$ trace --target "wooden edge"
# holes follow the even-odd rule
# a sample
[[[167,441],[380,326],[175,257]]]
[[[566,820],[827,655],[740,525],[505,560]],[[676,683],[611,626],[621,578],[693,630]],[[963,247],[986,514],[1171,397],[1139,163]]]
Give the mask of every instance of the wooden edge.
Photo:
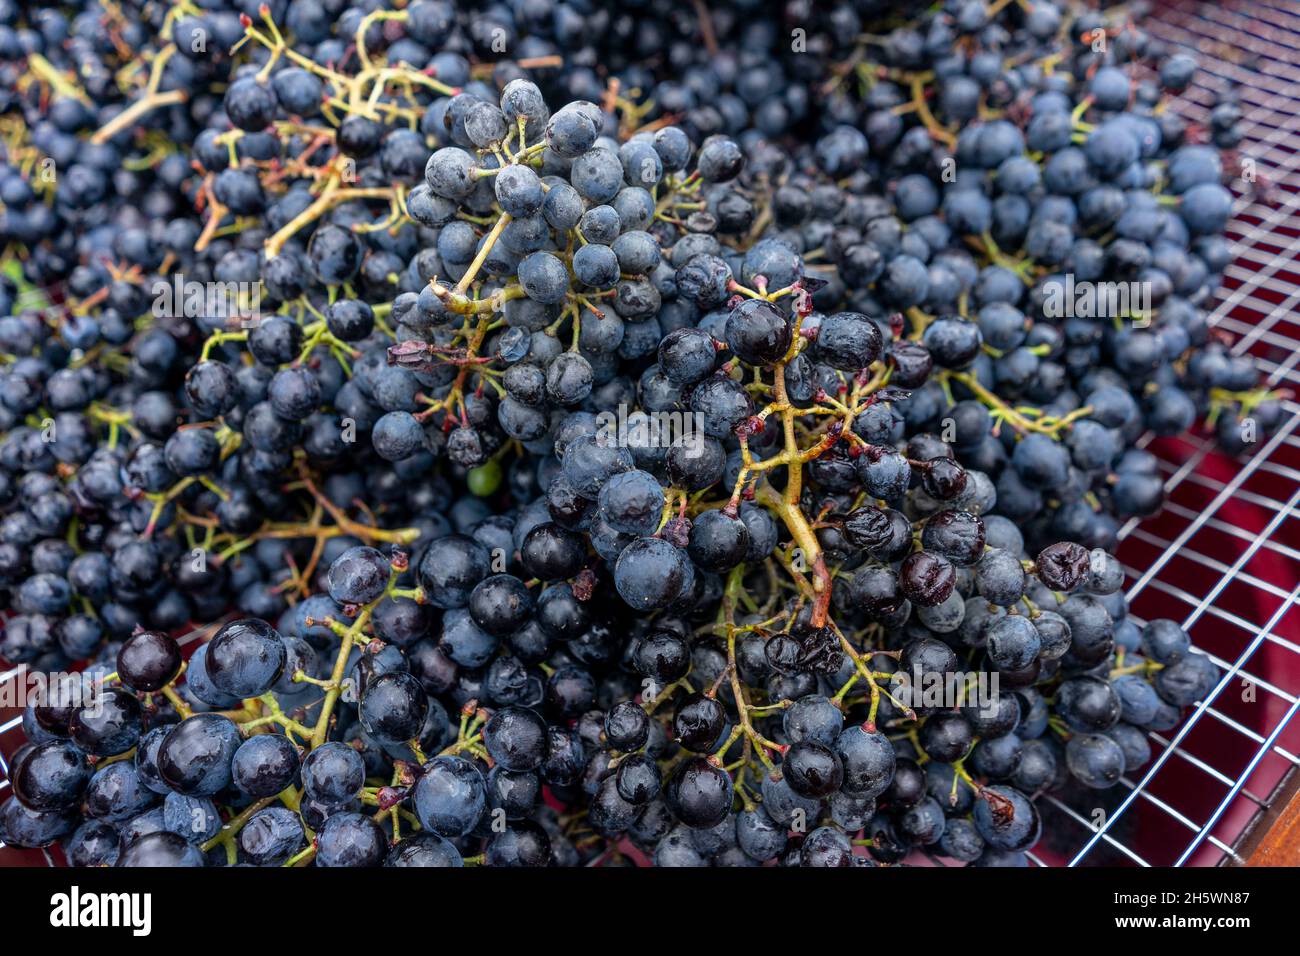
[[[1300,867],[1300,768],[1292,767],[1276,789],[1267,809],[1262,812],[1238,845],[1237,852],[1244,862],[1238,865],[1261,867]]]

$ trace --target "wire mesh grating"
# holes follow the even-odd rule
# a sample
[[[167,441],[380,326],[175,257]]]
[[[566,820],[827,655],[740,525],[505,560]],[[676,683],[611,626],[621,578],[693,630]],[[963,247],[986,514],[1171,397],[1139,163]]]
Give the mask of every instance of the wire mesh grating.
[[[1300,733],[1292,721],[1300,705],[1300,611],[1300,539],[1295,522],[1300,512],[1300,406],[1288,399],[1282,425],[1243,463],[1218,454],[1210,437],[1145,442],[1161,459],[1168,502],[1159,516],[1123,526],[1120,553],[1131,582],[1127,595],[1136,621],[1162,615],[1178,619],[1224,672],[1220,684],[1172,736],[1149,735],[1158,752],[1138,780],[1122,778],[1119,798],[1094,808],[1049,796],[1044,813],[1070,822],[1075,840],[1039,848],[1033,861],[1041,864],[1208,865],[1242,861],[1235,847],[1258,815],[1271,805],[1300,762]],[[1194,49],[1202,66],[1198,81],[1174,107],[1192,123],[1204,123],[1224,82],[1235,83],[1245,116],[1237,173],[1255,172],[1254,184],[1237,177],[1238,206],[1229,234],[1235,253],[1210,319],[1214,327],[1234,337],[1233,352],[1253,355],[1271,387],[1300,386],[1300,326],[1293,314],[1300,295],[1300,191],[1294,174],[1300,165],[1299,69],[1290,62],[1300,50],[1300,14],[1273,3],[1198,3],[1163,9],[1144,26],[1160,40]]]
[[[1300,768],[1300,625],[1300,531],[1300,405],[1288,399],[1281,427],[1245,462],[1218,453],[1210,436],[1142,441],[1158,458],[1166,476],[1166,505],[1157,517],[1124,525],[1119,553],[1131,582],[1128,593],[1135,621],[1168,616],[1183,622],[1196,644],[1224,670],[1220,685],[1171,736],[1149,735],[1156,754],[1139,779],[1122,778],[1120,788],[1095,795],[1045,796],[1041,802],[1046,825],[1044,841],[1028,856],[1034,865],[1213,865],[1240,861],[1239,842]],[[1237,177],[1238,207],[1229,231],[1235,257],[1227,270],[1210,322],[1234,339],[1233,352],[1252,355],[1271,387],[1300,387],[1300,176],[1300,65],[1300,12],[1280,3],[1195,3],[1163,8],[1143,26],[1167,43],[1194,48],[1202,67],[1197,82],[1173,107],[1190,122],[1203,123],[1214,104],[1216,88],[1235,83],[1245,116],[1240,159],[1253,161],[1260,191]],[[21,741],[20,718],[10,712],[0,726],[0,801],[8,788],[8,759]],[[0,848],[0,863],[57,863],[51,852]],[[22,673],[15,669],[0,674],[0,687]]]

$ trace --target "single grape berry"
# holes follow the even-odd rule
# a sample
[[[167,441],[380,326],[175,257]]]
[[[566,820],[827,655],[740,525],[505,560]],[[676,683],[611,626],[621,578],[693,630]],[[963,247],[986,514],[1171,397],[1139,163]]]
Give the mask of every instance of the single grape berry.
[[[117,662],[117,674],[124,684],[137,692],[148,693],[159,691],[173,681],[180,671],[182,660],[180,648],[176,641],[169,636],[156,631],[143,631],[126,639],[118,653]]]
[[[728,348],[743,361],[752,365],[763,366],[772,364],[780,360],[791,346],[792,329],[788,316],[774,303],[761,299],[745,298],[729,313],[726,323],[726,340]]]

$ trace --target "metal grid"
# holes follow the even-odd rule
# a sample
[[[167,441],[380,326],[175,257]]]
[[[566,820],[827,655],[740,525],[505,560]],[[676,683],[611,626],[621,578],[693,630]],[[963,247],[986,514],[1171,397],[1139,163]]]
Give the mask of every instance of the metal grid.
[[[1300,406],[1288,398],[1281,426],[1244,462],[1223,457],[1210,437],[1142,442],[1160,457],[1168,502],[1159,517],[1123,526],[1119,554],[1128,572],[1131,613],[1137,621],[1164,615],[1181,621],[1196,645],[1222,667],[1223,679],[1174,734],[1150,734],[1154,757],[1136,780],[1124,777],[1119,788],[1089,802],[1046,796],[1043,814],[1067,837],[1030,854],[1039,865],[1216,865],[1239,862],[1238,843],[1300,767],[1300,722],[1292,725],[1300,699],[1300,569]],[[1245,117],[1240,159],[1255,161],[1256,184],[1237,179],[1238,207],[1228,235],[1236,244],[1210,323],[1233,338],[1232,352],[1252,355],[1272,387],[1300,389],[1300,325],[1293,313],[1300,298],[1300,201],[1300,68],[1293,63],[1300,51],[1300,10],[1284,2],[1197,3],[1159,10],[1144,26],[1156,37],[1194,50],[1203,68],[1195,85],[1173,107],[1192,123],[1205,123],[1216,91],[1235,83]]]
[[[1129,577],[1130,614],[1138,621],[1164,616],[1180,620],[1197,646],[1223,669],[1223,680],[1170,737],[1152,733],[1153,757],[1137,780],[1123,777],[1120,787],[1079,801],[1047,795],[1041,801],[1048,837],[1028,855],[1035,865],[1216,865],[1241,861],[1236,845],[1300,767],[1300,672],[1300,541],[1300,405],[1288,398],[1282,425],[1244,462],[1225,458],[1206,435],[1140,442],[1157,455],[1166,474],[1166,505],[1157,517],[1123,526],[1119,553]],[[1199,2],[1161,10],[1143,26],[1164,41],[1193,48],[1202,66],[1196,83],[1173,107],[1191,122],[1203,122],[1214,103],[1214,90],[1235,83],[1245,115],[1241,156],[1250,158],[1270,190],[1263,195],[1237,179],[1238,207],[1228,235],[1237,244],[1210,322],[1234,338],[1233,352],[1252,355],[1272,386],[1300,390],[1300,262],[1300,69],[1300,10],[1285,2]],[[9,787],[7,758],[21,737],[20,716],[0,722],[0,801]],[[22,851],[22,862],[57,865],[49,850]],[[22,673],[15,669],[0,674],[0,686]],[[21,852],[0,846],[7,856]]]

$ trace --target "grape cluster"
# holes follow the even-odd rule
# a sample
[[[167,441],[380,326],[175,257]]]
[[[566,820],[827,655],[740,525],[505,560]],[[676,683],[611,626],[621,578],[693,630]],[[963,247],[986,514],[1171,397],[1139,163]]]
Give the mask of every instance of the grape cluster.
[[[1227,262],[1225,174],[1241,111],[1227,92],[1207,131],[1187,129],[1164,104],[1190,84],[1196,65],[1128,24],[1042,0],[1023,6],[956,0],[884,33],[868,33],[887,3],[788,4],[775,20],[745,1],[686,18],[639,15],[602,2],[348,4],[324,0],[23,12],[0,1],[0,77],[6,90],[0,232],[22,261],[0,296],[0,585],[9,597],[0,658],[48,674],[88,666],[26,707],[0,837],[22,847],[58,843],[74,865],[613,865],[898,864],[916,849],[974,865],[1022,865],[1042,829],[1035,801],[1044,792],[1105,790],[1149,761],[1147,731],[1168,732],[1221,678],[1175,622],[1130,619],[1113,547],[1121,520],[1159,508],[1162,478],[1138,438],[1209,424],[1231,452],[1276,423],[1279,398],[1209,330],[1204,309]],[[1087,311],[1071,289],[1137,288],[1120,311]],[[192,652],[174,637],[197,625],[205,638]]]

